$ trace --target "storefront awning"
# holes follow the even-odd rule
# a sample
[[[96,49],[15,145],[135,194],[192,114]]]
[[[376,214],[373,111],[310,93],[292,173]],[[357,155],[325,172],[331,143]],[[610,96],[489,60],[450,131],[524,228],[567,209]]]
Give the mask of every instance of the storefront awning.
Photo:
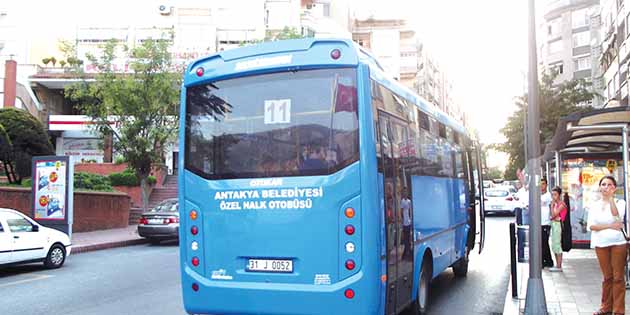
[[[561,118],[558,123],[554,136],[551,141],[545,148],[543,159],[549,161],[555,159],[555,152],[619,152],[622,145],[621,129],[615,128],[603,128],[606,125],[621,125],[630,123],[630,108],[626,107],[617,107],[591,111],[586,113],[577,113]],[[575,130],[575,127],[585,127],[590,126],[588,130]],[[603,126],[598,129],[597,126]]]

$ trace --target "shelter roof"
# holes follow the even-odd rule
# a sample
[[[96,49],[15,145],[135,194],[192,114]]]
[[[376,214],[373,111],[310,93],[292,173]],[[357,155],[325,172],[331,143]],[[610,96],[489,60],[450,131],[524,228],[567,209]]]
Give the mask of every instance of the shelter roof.
[[[606,128],[605,126],[616,125],[620,126],[630,124],[630,107],[615,107],[596,110],[585,113],[575,113],[567,116],[560,119],[553,137],[551,141],[546,145],[543,158],[545,162],[554,159],[555,151],[566,152],[619,152],[622,145],[621,128]],[[579,128],[581,127],[586,127],[590,129]]]

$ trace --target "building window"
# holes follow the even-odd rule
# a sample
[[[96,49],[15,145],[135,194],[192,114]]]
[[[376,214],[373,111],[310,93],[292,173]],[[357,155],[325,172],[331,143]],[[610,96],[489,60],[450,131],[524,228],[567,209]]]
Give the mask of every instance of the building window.
[[[557,18],[550,20],[548,23],[548,27],[547,32],[548,30],[548,36],[551,38],[562,35],[561,34],[561,18]]]
[[[560,63],[550,64],[550,66],[549,66],[552,71],[556,71],[559,74],[563,74],[564,70],[563,64],[562,62],[558,62]]]
[[[586,57],[582,57],[575,59],[575,71],[579,71],[592,69],[591,68],[591,57],[589,56],[584,56]]]
[[[323,16],[325,17],[329,17],[331,16],[330,11],[330,3],[324,3],[323,6]]]
[[[614,95],[614,93],[613,80],[610,80],[607,85],[607,91],[608,99],[612,99]]]
[[[588,46],[590,42],[590,32],[588,31],[583,31],[585,32],[581,32],[573,34],[573,48],[585,46]]]
[[[557,41],[550,42],[548,48],[549,46],[549,53],[552,54],[560,52],[563,50],[563,44],[562,40],[555,40]]]
[[[589,22],[589,19],[588,8],[584,8],[584,9],[577,10],[572,12],[572,28],[574,29],[582,27],[588,26]]]

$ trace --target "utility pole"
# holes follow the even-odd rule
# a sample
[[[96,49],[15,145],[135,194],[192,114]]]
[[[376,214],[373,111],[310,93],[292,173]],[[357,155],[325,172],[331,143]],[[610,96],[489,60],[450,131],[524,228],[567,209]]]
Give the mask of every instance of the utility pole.
[[[540,180],[541,178],[539,120],[539,106],[537,64],[536,29],[535,18],[535,0],[529,0],[529,38],[528,42],[529,48],[529,56],[527,126],[527,161],[529,177],[529,211],[530,219],[529,274],[525,307],[525,314],[538,315],[548,315],[546,304],[542,275],[541,218]]]

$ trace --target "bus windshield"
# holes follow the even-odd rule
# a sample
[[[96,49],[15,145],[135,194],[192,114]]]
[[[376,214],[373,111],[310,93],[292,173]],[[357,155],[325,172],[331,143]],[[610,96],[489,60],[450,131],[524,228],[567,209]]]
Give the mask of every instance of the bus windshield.
[[[291,176],[323,175],[330,174],[358,160],[358,128],[356,70],[349,68],[337,68],[274,73],[224,80],[186,88],[186,144],[185,168],[206,179],[222,179]]]

